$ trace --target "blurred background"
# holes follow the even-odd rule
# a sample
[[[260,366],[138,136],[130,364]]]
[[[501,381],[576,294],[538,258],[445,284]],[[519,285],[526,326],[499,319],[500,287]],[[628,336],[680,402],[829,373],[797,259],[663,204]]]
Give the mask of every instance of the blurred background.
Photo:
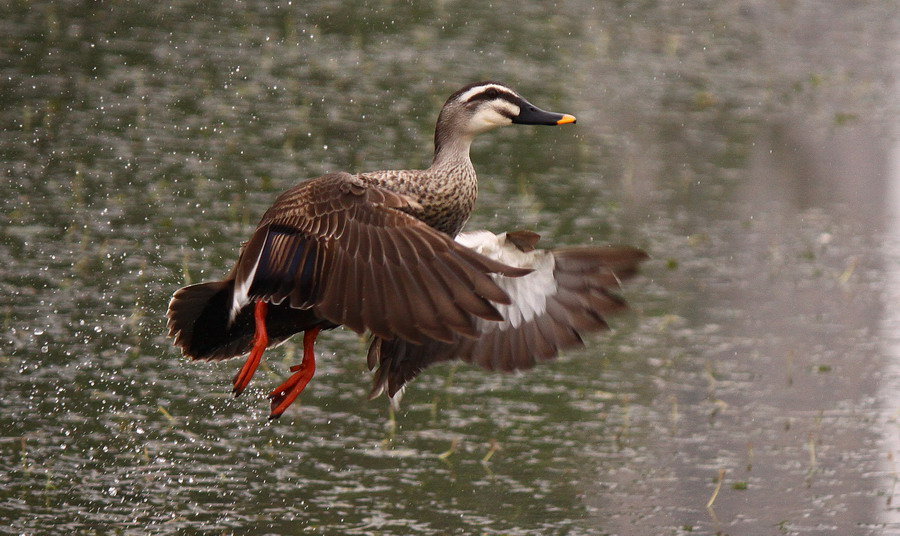
[[[898,6],[894,0],[634,2],[329,2],[4,2],[0,10],[0,528],[3,534],[88,533],[601,535],[606,534],[900,534],[896,493],[900,391],[900,146],[898,142]],[[384,399],[368,402],[364,342],[348,331],[331,332],[321,340],[318,377],[284,417],[268,424],[266,395],[298,357],[294,343],[273,350],[245,396],[232,400],[230,380],[241,363],[190,363],[165,340],[164,311],[172,292],[184,284],[222,277],[277,192],[328,171],[423,167],[430,163],[434,120],[443,101],[460,86],[483,78],[504,81],[541,108],[577,115],[574,128],[507,128],[478,138],[471,154],[480,178],[479,205],[468,229],[534,229],[546,245],[612,242],[639,245],[653,255],[641,277],[623,291],[634,310],[612,321],[614,331],[523,375],[490,374],[464,365],[431,368],[411,385],[393,425]]]

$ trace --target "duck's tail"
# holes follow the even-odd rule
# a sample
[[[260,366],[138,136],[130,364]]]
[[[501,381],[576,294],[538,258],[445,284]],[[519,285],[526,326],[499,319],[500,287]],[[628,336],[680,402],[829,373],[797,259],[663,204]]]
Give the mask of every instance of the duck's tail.
[[[255,331],[253,312],[255,302],[251,302],[242,307],[233,320],[229,319],[233,300],[234,279],[196,284],[179,289],[170,301],[167,313],[169,336],[174,338],[174,344],[180,348],[184,355],[193,359],[218,360],[244,355],[251,350]],[[266,320],[270,347],[279,344],[294,334],[324,323],[310,310],[296,309],[288,306],[270,304]]]

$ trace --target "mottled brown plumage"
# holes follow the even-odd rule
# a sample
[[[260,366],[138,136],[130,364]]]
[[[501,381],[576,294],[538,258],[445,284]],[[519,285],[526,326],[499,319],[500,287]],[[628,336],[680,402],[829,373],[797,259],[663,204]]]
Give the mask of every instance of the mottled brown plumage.
[[[452,340],[453,335],[475,336],[474,319],[503,320],[492,303],[509,303],[509,298],[487,274],[496,272],[509,277],[524,275],[528,270],[509,267],[476,253],[417,219],[425,208],[410,197],[368,183],[361,177],[337,172],[301,184],[282,194],[264,216],[238,261],[234,277],[238,286],[252,281],[246,296],[248,300],[290,305],[294,309],[311,309],[318,317],[361,333],[367,330],[380,337],[423,341],[427,339]]]
[[[552,125],[574,122],[574,117],[539,110],[510,89],[497,83],[484,82],[464,87],[452,95],[442,108],[436,127],[434,160],[427,170],[390,170],[356,174],[334,173],[303,182],[280,195],[264,215],[226,280],[189,286],[176,292],[169,306],[169,334],[185,355],[198,359],[219,359],[251,353],[234,382],[234,394],[239,395],[250,381],[266,348],[304,331],[304,362],[290,370],[296,373],[272,393],[272,417],[278,417],[300,393],[315,372],[314,341],[320,330],[341,326],[374,335],[369,354],[369,367],[378,367],[374,391],[387,390],[391,397],[412,377],[430,363],[459,357],[490,369],[512,370],[526,367],[580,341],[580,333],[604,328],[603,315],[623,307],[625,303],[608,291],[623,277],[632,274],[643,254],[631,248],[602,251],[590,248],[546,252],[534,249],[538,235],[524,231],[486,239],[492,245],[454,240],[473,210],[477,194],[477,180],[468,152],[475,135],[511,123]]]
[[[446,163],[424,170],[401,170],[379,171],[360,174],[359,179],[376,186],[403,194],[416,200],[418,206],[414,208],[409,207],[402,209],[431,227],[452,237],[460,232],[474,208],[477,195],[477,178],[470,161],[466,158],[464,162]]]

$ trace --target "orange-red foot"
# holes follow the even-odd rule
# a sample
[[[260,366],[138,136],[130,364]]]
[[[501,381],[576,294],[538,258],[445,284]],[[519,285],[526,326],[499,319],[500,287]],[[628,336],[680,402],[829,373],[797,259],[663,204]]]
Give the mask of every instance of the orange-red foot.
[[[320,328],[316,327],[305,332],[304,337],[304,355],[301,364],[293,366],[289,370],[295,373],[280,386],[270,393],[271,407],[270,420],[280,417],[283,413],[294,401],[305,388],[315,373],[316,365],[314,351],[314,344]]]
[[[256,303],[254,314],[255,322],[255,331],[253,348],[245,363],[233,380],[233,395],[236,397],[240,395],[248,385],[259,365],[263,354],[267,347],[269,341],[265,321],[268,306],[268,302],[260,301]]]

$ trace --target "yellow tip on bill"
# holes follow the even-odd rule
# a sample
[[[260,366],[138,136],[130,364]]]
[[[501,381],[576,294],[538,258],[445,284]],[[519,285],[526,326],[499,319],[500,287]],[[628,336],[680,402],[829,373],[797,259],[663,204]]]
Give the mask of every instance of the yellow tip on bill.
[[[577,118],[572,115],[566,114],[564,114],[562,118],[558,120],[556,124],[559,125],[571,123],[575,123]]]

